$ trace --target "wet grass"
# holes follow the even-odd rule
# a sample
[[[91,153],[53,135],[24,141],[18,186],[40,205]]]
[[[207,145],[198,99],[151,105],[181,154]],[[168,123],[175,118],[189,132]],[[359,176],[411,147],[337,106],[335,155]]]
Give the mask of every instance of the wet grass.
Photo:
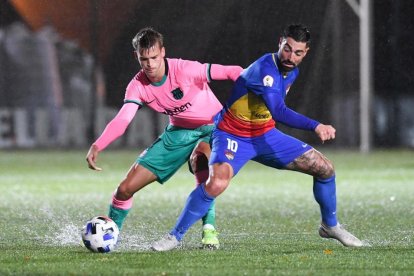
[[[189,192],[194,188],[192,175],[184,167],[164,186],[154,183],[136,194],[133,208],[122,232],[122,240],[117,251],[110,254],[93,254],[80,245],[79,230],[87,219],[93,216],[106,213],[111,194],[137,155],[134,151],[108,151],[101,154],[99,163],[105,169],[99,173],[88,170],[84,158],[87,151],[0,151],[0,275],[170,275],[414,275],[414,233],[413,226],[414,164],[413,151],[408,150],[388,151],[375,151],[365,156],[353,151],[331,151],[326,154],[336,165],[339,220],[352,232],[371,246],[360,249],[345,248],[335,241],[322,239],[317,234],[319,219],[318,207],[313,198],[310,176],[270,169],[252,162],[247,165],[233,181],[230,187],[217,201],[217,220],[221,243],[220,251],[207,251],[199,249],[201,232],[201,225],[197,224],[187,234],[182,249],[164,253],[149,251],[150,243],[172,228]]]

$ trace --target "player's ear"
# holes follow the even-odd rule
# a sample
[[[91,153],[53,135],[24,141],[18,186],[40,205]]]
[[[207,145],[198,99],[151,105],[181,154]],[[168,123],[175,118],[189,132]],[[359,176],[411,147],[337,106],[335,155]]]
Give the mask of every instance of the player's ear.
[[[162,47],[161,50],[161,55],[163,59],[165,56],[165,47]]]
[[[134,58],[137,60],[138,60],[138,55],[136,51],[133,51]]]

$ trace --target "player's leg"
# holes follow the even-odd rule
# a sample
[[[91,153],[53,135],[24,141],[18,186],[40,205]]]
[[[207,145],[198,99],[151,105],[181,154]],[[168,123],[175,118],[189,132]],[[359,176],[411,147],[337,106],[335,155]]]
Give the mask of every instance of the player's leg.
[[[191,154],[189,162],[191,167],[191,171],[194,173],[197,185],[200,185],[201,183],[205,183],[208,178],[209,170],[208,162],[211,153],[211,149],[209,143],[205,141],[200,141],[195,148]],[[202,235],[202,247],[210,249],[219,249],[219,243],[218,234],[216,230],[215,211],[215,201],[213,201],[207,212],[205,216],[202,217],[203,228]]]
[[[189,160],[191,167],[191,169],[194,174],[196,180],[196,184],[199,185],[206,182],[208,178],[209,174],[209,166],[208,164],[211,153],[211,149],[209,143],[205,141],[200,141],[195,148],[192,153]],[[215,229],[215,206],[214,202],[213,202],[206,215],[202,218],[203,222],[203,226],[204,226],[208,229]]]
[[[123,179],[114,193],[112,197],[112,201],[109,207],[109,212],[108,216],[115,222],[120,230],[122,229],[123,223],[132,207],[133,201],[133,195],[147,185],[155,181],[158,178],[154,174],[146,168],[136,163],[131,166],[131,167],[125,178]]]
[[[228,186],[233,175],[233,168],[229,163],[225,162],[215,163],[210,166],[210,176],[206,183],[201,184],[190,194],[185,207],[172,233],[176,236],[180,241],[190,226],[194,224],[197,220],[205,214],[210,207],[213,200],[223,192]]]
[[[133,195],[141,189],[150,183],[157,181],[162,184],[168,180],[187,160],[197,140],[195,138],[193,143],[189,143],[182,147],[183,135],[186,139],[185,133],[178,131],[171,127],[167,127],[164,133],[148,148],[137,158],[136,163],[131,168],[124,180],[120,184],[112,198],[112,202],[110,206],[109,215],[117,224],[121,228],[124,220],[132,206]]]
[[[165,251],[170,250],[178,246],[183,237],[190,227],[199,219],[204,216],[214,199],[224,191],[228,186],[232,177],[236,174],[243,165],[254,156],[254,150],[251,144],[219,130],[215,130],[212,137],[213,141],[213,148],[210,161],[210,170],[209,177],[206,184],[202,183],[190,194],[184,208],[179,217],[174,227],[167,236],[153,243],[152,248],[157,251]],[[245,148],[240,144],[247,145]]]
[[[316,201],[319,203],[321,209],[322,221],[330,226],[334,226],[337,224],[336,213],[336,202],[334,170],[331,162],[324,156],[307,144],[291,136],[287,135],[276,129],[266,133],[262,138],[266,141],[261,144],[265,145],[260,148],[260,155],[254,159],[259,162],[272,167],[296,171],[308,174],[314,176],[314,192]]]
[[[187,231],[192,225],[204,216],[217,196],[223,192],[227,187],[233,174],[231,166],[227,163],[217,163],[210,166],[210,177],[207,182],[199,185],[191,192],[181,213],[173,229],[165,236],[152,244],[152,249],[159,251],[166,251],[171,250],[177,247]]]
[[[260,155],[253,160],[275,168],[291,170],[308,174],[313,176],[313,187],[314,197],[320,206],[322,225],[327,227],[330,237],[340,240],[345,246],[362,246],[361,242],[351,234],[342,228],[337,221],[336,212],[336,192],[335,173],[333,164],[323,155],[305,143],[295,138],[285,134],[274,128],[261,138],[265,139],[261,144],[266,146],[260,147]],[[323,236],[320,230],[320,235],[325,237],[329,234]]]
[[[337,217],[336,184],[334,165],[320,152],[312,148],[293,160],[292,162],[286,165],[286,169],[292,170],[308,174],[313,176],[313,190],[314,196],[320,207],[322,222],[319,231],[320,236],[326,238],[333,238],[339,240],[344,245],[358,247],[364,245],[361,241],[343,228],[338,222]]]
[[[310,149],[298,157],[286,166],[286,169],[292,170],[308,174],[313,176],[313,188],[314,196],[320,207],[323,223],[331,227],[337,225],[336,208],[336,190],[335,173],[333,165],[327,158],[315,149]]]
[[[208,177],[209,173],[209,166],[208,164],[211,153],[211,149],[209,143],[206,141],[201,140],[198,144],[197,144],[192,153],[190,157],[189,162],[191,167],[191,171],[192,171],[195,177],[197,185],[206,181]]]

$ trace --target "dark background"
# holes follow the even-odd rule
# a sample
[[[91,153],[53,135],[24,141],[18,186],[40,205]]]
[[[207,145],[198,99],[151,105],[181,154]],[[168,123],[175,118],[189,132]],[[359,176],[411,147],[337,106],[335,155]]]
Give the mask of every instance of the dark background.
[[[345,0],[320,0],[316,1],[302,0],[264,0],[260,1],[242,0],[228,0],[224,1],[208,0],[199,1],[191,0],[136,1],[130,0],[59,0],[55,1],[41,0],[1,0],[0,24],[4,26],[15,20],[23,20],[31,29],[35,30],[49,23],[65,38],[76,41],[84,49],[93,55],[104,70],[106,87],[106,104],[116,107],[121,106],[126,85],[139,68],[132,55],[131,40],[141,27],[152,26],[164,34],[167,56],[212,63],[248,65],[264,53],[277,51],[279,35],[288,23],[303,23],[309,26],[312,36],[311,50],[300,67],[301,73],[287,97],[287,103],[296,110],[323,122],[333,124],[338,131],[337,145],[348,147],[357,147],[359,142],[359,63],[361,58],[359,50],[359,20]],[[414,1],[404,0],[385,0],[372,2],[373,106],[373,129],[375,146],[414,146],[413,68],[414,64],[412,49]],[[212,83],[220,100],[224,101],[230,90],[231,83]],[[296,135],[303,136],[308,134],[290,131]],[[310,136],[306,139],[316,139]]]

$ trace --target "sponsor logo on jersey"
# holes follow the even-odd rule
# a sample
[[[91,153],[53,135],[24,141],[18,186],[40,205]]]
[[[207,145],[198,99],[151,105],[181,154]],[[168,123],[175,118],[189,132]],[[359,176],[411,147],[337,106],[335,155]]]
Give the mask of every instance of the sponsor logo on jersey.
[[[187,103],[179,107],[177,107],[173,109],[165,109],[165,111],[163,113],[167,115],[172,115],[170,116],[176,115],[185,111],[190,107],[192,106],[190,102],[187,102]]]
[[[268,113],[264,113],[264,114],[262,113],[252,112],[253,117],[259,119],[266,119],[270,118],[270,114]]]
[[[178,100],[183,98],[183,92],[179,89],[181,88],[176,88],[175,90],[171,91],[172,94],[175,99]]]
[[[264,86],[268,87],[272,87],[274,81],[272,77],[269,75],[267,75],[263,78],[263,82]]]
[[[228,150],[226,150],[225,153],[226,158],[229,160],[233,160],[234,158],[234,153]]]

